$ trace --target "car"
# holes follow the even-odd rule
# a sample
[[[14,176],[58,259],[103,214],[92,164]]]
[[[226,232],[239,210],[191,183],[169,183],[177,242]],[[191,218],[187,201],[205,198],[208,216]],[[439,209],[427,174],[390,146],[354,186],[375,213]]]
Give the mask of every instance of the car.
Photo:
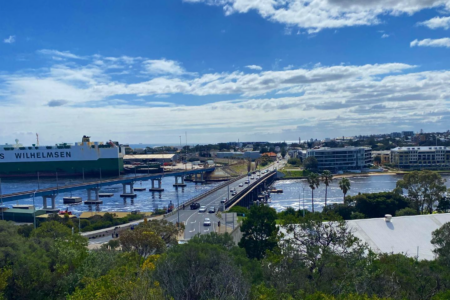
[[[199,212],[206,212],[207,209],[206,206],[201,206],[199,210]]]
[[[219,202],[222,203],[226,203],[227,199],[226,197],[223,197],[221,201]]]
[[[211,222],[209,218],[205,218],[203,224],[205,226],[211,226]]]
[[[246,179],[245,184],[249,184],[250,183],[248,179],[247,181]]]
[[[208,213],[215,213],[215,207],[210,207],[208,211]]]
[[[253,176],[249,179],[254,180],[255,178]]]
[[[239,187],[243,187],[243,185],[245,184],[241,183],[240,182]]]
[[[230,195],[234,196],[238,193],[235,191],[234,191],[230,193],[232,194]]]
[[[194,210],[199,208],[200,206],[200,204],[196,202],[192,203],[190,206],[191,210]]]

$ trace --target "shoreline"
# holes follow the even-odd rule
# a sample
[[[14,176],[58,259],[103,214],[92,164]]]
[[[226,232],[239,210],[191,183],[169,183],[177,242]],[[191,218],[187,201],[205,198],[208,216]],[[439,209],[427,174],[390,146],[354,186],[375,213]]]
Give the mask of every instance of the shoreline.
[[[381,172],[377,173],[373,172],[375,173],[355,173],[343,174],[333,175],[333,178],[342,178],[346,177],[348,178],[355,177],[359,177],[363,176],[364,177],[375,176],[396,175],[400,176],[405,174],[407,173],[393,172]],[[308,177],[306,176],[303,176],[299,177],[294,177],[284,178],[286,177],[276,179],[277,181],[280,180],[284,180],[301,179],[305,179]]]

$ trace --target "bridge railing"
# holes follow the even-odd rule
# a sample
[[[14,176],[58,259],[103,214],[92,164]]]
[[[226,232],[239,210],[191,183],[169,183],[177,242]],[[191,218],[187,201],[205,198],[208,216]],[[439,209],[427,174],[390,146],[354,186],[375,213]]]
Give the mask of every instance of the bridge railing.
[[[207,196],[225,187],[234,182],[246,177],[248,175],[241,175],[241,176],[231,179],[222,184],[221,184],[210,190],[204,192],[190,199],[184,203],[185,207],[190,205],[191,204],[198,201]],[[180,205],[171,212],[165,215],[165,217],[168,217],[173,215],[179,210],[182,205]]]
[[[253,182],[244,189],[241,191],[231,199],[228,200],[225,204],[225,208],[227,209],[240,201],[240,199],[255,187],[262,183],[265,180],[270,177],[275,175],[277,171],[272,171],[268,173],[263,175],[259,180]]]

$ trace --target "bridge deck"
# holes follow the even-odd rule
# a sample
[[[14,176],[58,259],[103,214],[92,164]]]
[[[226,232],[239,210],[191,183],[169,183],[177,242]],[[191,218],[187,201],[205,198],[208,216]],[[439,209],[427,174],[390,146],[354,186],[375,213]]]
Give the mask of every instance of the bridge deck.
[[[1,200],[4,202],[14,201],[22,199],[30,198],[32,196],[40,196],[51,195],[83,189],[97,188],[102,186],[106,186],[118,184],[125,184],[134,182],[139,181],[144,181],[154,179],[158,179],[162,177],[175,176],[183,176],[193,174],[197,174],[205,172],[211,172],[215,170],[215,166],[211,168],[183,171],[175,172],[171,172],[151,174],[141,175],[137,175],[133,177],[123,178],[108,179],[104,180],[85,183],[69,185],[62,186],[36,190],[27,191],[9,194],[1,195]]]

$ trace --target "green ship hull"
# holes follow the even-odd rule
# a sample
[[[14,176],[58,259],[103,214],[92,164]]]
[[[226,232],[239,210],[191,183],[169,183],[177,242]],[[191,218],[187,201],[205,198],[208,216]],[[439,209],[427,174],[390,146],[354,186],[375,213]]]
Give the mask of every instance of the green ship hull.
[[[62,176],[74,176],[84,174],[88,176],[99,176],[101,171],[102,176],[116,176],[123,172],[123,159],[119,158],[105,158],[92,161],[67,161],[25,162],[3,163],[0,164],[0,177],[32,177],[37,176],[38,171],[40,176],[53,176],[57,173]]]

